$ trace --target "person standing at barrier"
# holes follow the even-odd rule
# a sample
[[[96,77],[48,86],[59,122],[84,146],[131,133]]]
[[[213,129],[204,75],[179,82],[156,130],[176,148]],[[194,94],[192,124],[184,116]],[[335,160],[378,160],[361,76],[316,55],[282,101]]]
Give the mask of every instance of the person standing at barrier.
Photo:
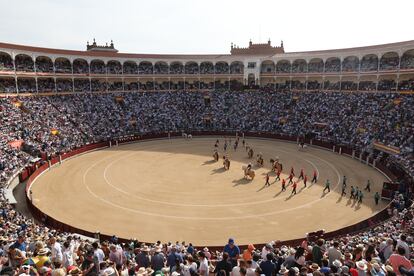
[[[228,243],[224,248],[223,252],[225,252],[229,254],[230,261],[233,267],[237,266],[237,262],[239,258],[240,253],[240,249],[239,248],[235,243],[233,238],[229,238]]]
[[[380,196],[378,192],[376,192],[374,197],[375,203],[377,206],[379,203]]]

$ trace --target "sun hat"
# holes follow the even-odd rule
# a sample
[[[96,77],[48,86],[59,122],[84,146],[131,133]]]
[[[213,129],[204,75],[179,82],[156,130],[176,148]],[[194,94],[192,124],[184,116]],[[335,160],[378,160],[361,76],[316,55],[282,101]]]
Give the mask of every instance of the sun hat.
[[[146,275],[147,275],[147,271],[146,271],[145,267],[140,267],[138,271],[137,270],[137,275],[141,276]]]
[[[357,262],[356,263],[356,267],[361,270],[365,271],[367,270],[367,266],[365,262],[363,261],[359,261]]]
[[[41,248],[38,252],[37,256],[38,255],[42,255],[40,256],[44,255],[47,255],[49,253],[49,249],[47,248]]]
[[[147,269],[146,267],[146,271],[147,275],[151,275],[155,272],[154,271],[152,268],[148,267]]]
[[[282,266],[281,267],[280,271],[279,269],[279,274],[284,274],[289,272],[289,271],[286,267]]]
[[[309,267],[313,270],[319,270],[320,268],[318,264],[316,263],[311,263],[313,264]]]
[[[341,270],[343,274],[349,274],[349,267],[345,265],[341,267]]]
[[[340,268],[342,267],[342,263],[338,260],[336,260],[332,263],[335,267]]]

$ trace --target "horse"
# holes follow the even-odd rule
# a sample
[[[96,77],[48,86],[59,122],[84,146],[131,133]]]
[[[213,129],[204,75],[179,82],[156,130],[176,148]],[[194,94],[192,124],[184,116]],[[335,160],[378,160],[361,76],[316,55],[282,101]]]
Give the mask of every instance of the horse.
[[[219,155],[217,151],[216,150],[213,154],[213,157],[216,162],[219,160]]]
[[[253,149],[251,148],[249,148],[248,153],[248,158],[251,159],[253,157],[254,153]]]
[[[248,167],[246,166],[242,166],[242,170],[244,171],[244,178],[248,179],[249,177],[252,181],[254,179],[255,175],[255,174],[254,170],[246,168]]]
[[[307,146],[308,145],[306,145],[302,142],[298,144],[298,151],[302,151],[306,150]]]
[[[229,170],[230,166],[230,162],[229,158],[224,157],[223,164],[225,170]]]
[[[283,167],[282,163],[279,162],[279,158],[276,158],[276,160],[272,159],[270,159],[271,169],[271,170],[276,172],[278,171],[282,171]]]
[[[183,132],[182,135],[183,138],[186,139],[187,139],[188,135],[187,134]]]
[[[192,139],[192,135],[190,133],[189,135],[188,133],[187,138],[191,140]]]

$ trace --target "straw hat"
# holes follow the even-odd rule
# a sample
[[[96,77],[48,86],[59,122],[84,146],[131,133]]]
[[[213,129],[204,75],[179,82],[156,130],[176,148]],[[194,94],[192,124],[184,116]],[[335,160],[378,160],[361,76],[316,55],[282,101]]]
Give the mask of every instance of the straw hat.
[[[142,276],[143,275],[147,275],[147,272],[145,268],[144,267],[140,267],[138,271],[137,270],[137,275]]]
[[[42,248],[38,251],[38,255],[42,256],[43,255],[47,255],[49,253],[49,249],[47,248]]]
[[[320,268],[318,264],[316,263],[312,263],[312,265],[310,267],[311,269],[315,271],[315,270],[319,270]]]
[[[365,271],[367,270],[367,266],[365,262],[363,261],[359,261],[356,263],[356,267],[361,270]]]

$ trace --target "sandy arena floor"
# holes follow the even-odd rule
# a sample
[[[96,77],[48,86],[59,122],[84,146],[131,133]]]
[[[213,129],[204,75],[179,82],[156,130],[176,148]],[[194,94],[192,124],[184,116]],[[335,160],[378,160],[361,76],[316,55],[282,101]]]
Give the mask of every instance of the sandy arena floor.
[[[263,243],[272,240],[284,240],[303,237],[305,233],[321,229],[328,231],[335,230],[368,218],[385,207],[385,201],[375,206],[373,197],[375,192],[380,190],[386,178],[376,170],[350,158],[317,148],[309,148],[304,152],[299,152],[296,144],[274,140],[246,139],[256,153],[263,152],[266,165],[262,168],[254,167],[257,177],[251,182],[243,178],[242,166],[249,162],[246,151],[241,145],[237,151],[229,150],[232,165],[229,171],[224,171],[221,160],[214,163],[212,154],[215,137],[189,139],[179,139],[146,141],[97,151],[71,159],[43,174],[32,186],[34,204],[47,214],[63,222],[83,229],[151,242],[158,241],[184,241],[199,245],[224,245],[229,237],[234,237],[238,244]],[[274,183],[269,187],[264,187],[266,173],[270,170],[269,159],[280,156],[285,179],[293,165],[297,176],[303,167],[310,180],[314,169],[318,170],[320,176],[317,184],[303,188],[303,181],[298,182],[298,195],[291,196],[291,186],[281,193],[281,182]],[[371,193],[364,192],[365,197],[362,205],[349,200],[349,186],[354,185],[364,188],[368,178],[372,181]],[[348,178],[347,196],[341,199],[340,194],[343,174]],[[326,179],[331,180],[331,193],[322,192]],[[223,151],[223,138],[220,138],[220,151]],[[275,178],[275,174],[271,173],[271,183]]]

